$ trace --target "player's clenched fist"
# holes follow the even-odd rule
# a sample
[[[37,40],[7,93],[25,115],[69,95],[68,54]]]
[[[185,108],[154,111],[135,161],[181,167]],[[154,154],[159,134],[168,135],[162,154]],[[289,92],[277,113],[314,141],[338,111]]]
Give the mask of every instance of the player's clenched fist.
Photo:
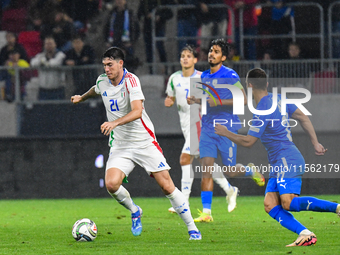
[[[79,95],[75,95],[71,97],[71,102],[75,104],[82,102],[82,97]]]
[[[174,99],[171,97],[167,96],[165,99],[164,103],[166,107],[171,107],[174,103]]]

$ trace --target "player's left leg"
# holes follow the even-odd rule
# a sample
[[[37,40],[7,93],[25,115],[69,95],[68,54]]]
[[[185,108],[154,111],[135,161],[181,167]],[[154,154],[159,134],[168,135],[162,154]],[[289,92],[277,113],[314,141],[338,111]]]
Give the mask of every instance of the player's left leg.
[[[226,195],[226,200],[228,204],[228,212],[232,212],[236,207],[236,201],[239,191],[239,189],[235,186],[230,185],[230,184],[223,173],[223,171],[220,166],[218,166],[215,162],[214,167],[214,172],[212,173],[212,177],[214,181],[215,182],[225,191]]]
[[[296,212],[305,211],[327,212],[339,213],[340,204],[332,202],[315,198],[316,197],[307,197],[309,196],[303,197],[290,197],[288,196],[282,199],[284,209],[287,210]]]
[[[307,246],[315,244],[317,240],[315,234],[309,231],[308,229],[295,219],[293,215],[289,212],[283,209],[281,205],[281,201],[278,192],[267,192],[265,198],[264,202],[265,210],[271,217],[277,221],[284,227],[289,230],[298,234],[299,235],[296,241],[291,244],[286,246]],[[268,185],[272,187],[271,180],[277,181],[274,179],[269,179]]]
[[[176,188],[169,174],[168,170],[161,171],[152,173],[155,179],[161,188],[163,192],[170,201],[173,207],[176,211],[179,216],[180,216],[187,226],[189,235],[190,236],[189,240],[201,240],[201,235],[195,224],[191,214],[190,208],[187,200],[183,194]]]
[[[182,171],[181,186],[181,191],[188,201],[190,196],[191,190],[192,185],[194,177],[194,173],[191,164],[194,158],[195,157],[191,155],[186,153],[182,153],[180,157],[180,163]],[[175,209],[172,207],[167,210],[172,213],[176,213]]]

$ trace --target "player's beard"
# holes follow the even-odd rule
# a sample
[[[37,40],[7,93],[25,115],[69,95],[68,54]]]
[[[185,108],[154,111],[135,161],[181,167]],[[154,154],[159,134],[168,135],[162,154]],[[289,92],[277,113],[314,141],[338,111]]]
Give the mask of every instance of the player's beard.
[[[215,63],[209,62],[210,67],[214,67],[218,65],[219,65],[219,63]]]

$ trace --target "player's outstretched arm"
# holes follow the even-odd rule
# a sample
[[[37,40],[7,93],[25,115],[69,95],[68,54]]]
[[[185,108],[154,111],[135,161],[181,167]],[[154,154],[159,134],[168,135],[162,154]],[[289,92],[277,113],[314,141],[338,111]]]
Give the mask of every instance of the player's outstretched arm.
[[[167,96],[165,99],[164,104],[166,107],[170,107],[174,104],[175,100],[175,97],[173,97]]]
[[[85,101],[89,98],[91,98],[97,96],[97,93],[95,91],[95,86],[94,86],[92,87],[91,88],[91,89],[82,95],[81,96],[79,95],[75,95],[71,97],[71,102],[75,104],[77,104],[81,102]]]
[[[258,139],[259,138],[249,135],[240,135],[229,131],[227,127],[219,124],[216,124],[215,129],[215,133],[219,135],[227,137],[230,140],[238,145],[249,148],[251,147],[255,144]]]
[[[295,110],[291,117],[296,120],[298,120],[302,127],[305,133],[308,134],[309,137],[314,147],[316,156],[317,155],[324,155],[327,150],[318,142],[317,136],[315,132],[314,128],[308,116],[306,115],[299,109],[299,108]]]

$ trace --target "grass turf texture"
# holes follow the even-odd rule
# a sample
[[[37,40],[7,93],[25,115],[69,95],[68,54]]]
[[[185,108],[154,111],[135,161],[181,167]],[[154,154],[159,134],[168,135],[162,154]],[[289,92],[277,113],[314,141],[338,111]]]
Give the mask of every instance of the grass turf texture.
[[[143,231],[141,236],[135,238],[130,231],[131,224],[130,213],[111,198],[104,199],[20,200],[0,200],[1,215],[0,220],[0,254],[161,254],[277,254],[338,254],[340,242],[338,237],[340,220],[334,213],[326,213],[306,212],[294,213],[295,217],[317,235],[318,241],[316,245],[311,247],[296,247],[286,248],[285,245],[294,241],[297,236],[282,227],[265,213],[263,209],[263,197],[240,197],[237,201],[237,207],[232,213],[228,213],[225,197],[213,197],[213,211],[214,223],[196,223],[204,238],[200,241],[189,241],[186,227],[178,215],[166,212],[170,205],[167,198],[135,198],[134,202],[143,208]],[[89,218],[96,223],[98,230],[98,237],[92,242],[77,242],[72,238],[71,230],[74,223],[81,218]],[[200,197],[190,198],[192,214],[196,217],[197,208],[201,209]],[[335,196],[316,196],[320,198],[339,202],[339,195]]]

